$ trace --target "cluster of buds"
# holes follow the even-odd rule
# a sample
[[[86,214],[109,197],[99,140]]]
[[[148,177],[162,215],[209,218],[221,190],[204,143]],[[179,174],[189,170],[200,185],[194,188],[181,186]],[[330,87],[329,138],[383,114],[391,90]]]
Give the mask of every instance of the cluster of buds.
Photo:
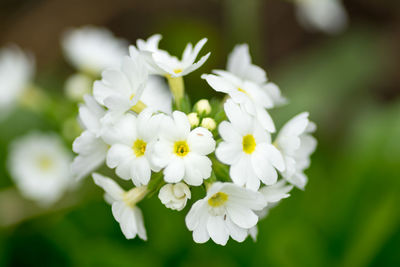
[[[160,35],[154,35],[146,40],[138,40],[136,45],[129,46],[129,55],[121,58],[119,65],[103,70],[101,79],[94,82],[92,94],[84,95],[85,103],[79,107],[79,120],[85,129],[73,144],[73,151],[78,154],[72,163],[72,171],[78,179],[92,174],[95,183],[105,190],[105,200],[112,205],[112,212],[126,238],[147,238],[142,213],[137,204],[148,196],[158,195],[162,204],[171,209],[181,211],[192,201],[191,188],[201,186],[206,197],[193,203],[186,217],[187,228],[192,231],[194,242],[203,243],[211,239],[218,244],[225,245],[230,237],[240,243],[250,235],[255,238],[257,222],[265,216],[268,210],[282,199],[287,197],[294,186],[304,190],[307,180],[304,170],[310,165],[310,157],[316,146],[316,140],[311,135],[316,126],[308,120],[308,113],[301,113],[286,123],[273,140],[272,135],[276,133],[275,124],[267,110],[286,103],[277,85],[268,81],[265,71],[252,63],[247,45],[237,45],[229,56],[226,70],[214,70],[212,74],[204,74],[200,77],[215,90],[226,94],[223,100],[211,100],[203,99],[191,106],[184,84],[183,77],[201,67],[211,54],[209,53],[195,61],[207,40],[203,39],[194,46],[188,43],[180,59],[159,48]],[[116,177],[133,182],[133,189],[123,190],[115,180],[94,172],[104,163],[110,168],[115,170]]]

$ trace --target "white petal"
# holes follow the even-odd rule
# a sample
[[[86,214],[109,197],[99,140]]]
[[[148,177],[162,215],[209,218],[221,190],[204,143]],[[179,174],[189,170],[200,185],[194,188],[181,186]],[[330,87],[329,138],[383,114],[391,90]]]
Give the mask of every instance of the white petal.
[[[187,142],[189,146],[189,150],[201,155],[207,155],[213,152],[215,148],[215,141],[210,131],[204,128],[200,127],[198,127],[190,132],[188,136]]]
[[[203,180],[209,178],[211,175],[212,167],[211,169],[212,163],[211,161],[208,157],[195,154],[196,153],[189,153],[184,159],[185,170],[185,174],[184,178],[185,180],[189,185],[198,186],[202,184]]]
[[[219,161],[226,164],[231,165],[235,164],[240,158],[242,154],[242,148],[239,143],[235,143],[221,142],[216,149],[215,153]]]
[[[242,138],[232,125],[232,124],[226,121],[224,121],[219,124],[219,128],[218,129],[221,136],[224,140],[233,143],[233,142],[237,143],[241,143],[242,142]]]
[[[227,208],[227,212],[230,217],[234,223],[240,227],[247,229],[248,229],[256,225],[258,221],[258,219],[257,215],[255,215],[253,211],[247,208],[242,207],[238,205],[232,205]]]
[[[113,168],[117,167],[120,164],[128,158],[133,158],[134,156],[132,149],[132,148],[125,145],[119,144],[114,144],[116,145],[112,145],[107,154],[107,158],[106,162],[108,167]]]
[[[107,177],[101,175],[97,173],[93,173],[93,179],[96,185],[100,186],[104,191],[116,201],[121,200],[124,192],[120,186],[113,180]]]
[[[225,223],[223,219],[223,216],[209,216],[207,223],[207,230],[212,240],[216,243],[222,245],[226,245],[227,241],[228,241],[229,237],[228,229],[226,228]]]
[[[182,180],[184,176],[185,171],[184,162],[182,159],[175,157],[175,158],[171,160],[167,167],[164,170],[164,180],[169,183],[176,183]]]

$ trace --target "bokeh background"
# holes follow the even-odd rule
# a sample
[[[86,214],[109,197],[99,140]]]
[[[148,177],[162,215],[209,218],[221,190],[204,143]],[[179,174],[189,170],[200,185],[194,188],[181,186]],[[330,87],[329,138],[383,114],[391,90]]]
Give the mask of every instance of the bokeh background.
[[[61,34],[68,28],[88,24],[103,26],[133,43],[138,38],[146,38],[155,32],[163,34],[161,47],[174,53],[180,53],[188,41],[196,42],[204,36],[209,39],[205,50],[213,52],[210,58],[201,69],[188,76],[185,82],[190,95],[195,99],[214,94],[199,75],[215,68],[224,68],[228,54],[236,43],[249,43],[254,62],[267,70],[269,78],[280,86],[283,94],[289,98],[290,104],[271,112],[279,126],[294,115],[302,111],[309,111],[318,128],[316,135],[319,145],[308,171],[309,183],[305,191],[294,190],[291,197],[272,210],[267,218],[259,223],[259,235],[256,243],[249,239],[240,244],[231,240],[225,248],[209,242],[203,245],[195,244],[184,223],[184,217],[189,208],[180,213],[166,209],[157,198],[147,199],[140,205],[143,209],[149,241],[126,240],[112,217],[110,207],[102,200],[102,191],[88,178],[77,191],[66,196],[68,205],[61,204],[18,223],[0,228],[0,266],[246,266],[400,266],[400,5],[399,1],[345,0],[344,4],[349,14],[349,25],[343,33],[331,36],[321,33],[310,33],[301,28],[295,18],[293,5],[290,1],[270,0],[207,0],[197,1],[179,0],[157,1],[112,0],[0,0],[0,44],[16,43],[35,54],[38,69],[35,82],[53,94],[62,98],[63,82],[73,71],[63,57],[60,45]],[[9,140],[23,134],[33,127],[44,130],[54,130],[55,123],[22,109],[0,125],[0,189],[11,187],[12,183],[4,164]],[[30,210],[36,207],[28,203],[22,207],[15,204],[14,209]],[[4,197],[0,201],[12,203],[13,199]],[[0,216],[6,216],[15,210],[3,211]]]

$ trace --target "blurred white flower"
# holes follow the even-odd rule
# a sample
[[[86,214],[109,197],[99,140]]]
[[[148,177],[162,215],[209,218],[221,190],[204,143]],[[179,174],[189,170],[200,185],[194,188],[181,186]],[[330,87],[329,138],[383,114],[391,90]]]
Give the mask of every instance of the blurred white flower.
[[[286,169],[282,172],[282,176],[289,182],[299,188],[303,190],[307,182],[307,178],[303,171],[310,166],[310,155],[315,151],[317,143],[315,138],[311,134],[316,128],[315,124],[309,121],[307,112],[303,112],[293,118],[282,127],[275,141],[276,146],[281,152],[285,161]]]
[[[136,205],[147,193],[147,187],[137,187],[126,192],[113,180],[96,173],[93,173],[93,177],[95,184],[102,188],[105,192],[105,199],[112,207],[112,212],[115,219],[119,224],[123,233],[127,239],[133,239],[138,235],[142,240],[147,240],[146,231],[144,225],[142,212]]]
[[[230,170],[230,175],[234,183],[240,186],[245,186],[250,189],[254,190],[258,190],[260,186],[260,180],[267,185],[275,184],[278,176],[276,170],[283,171],[285,167],[282,156],[278,149],[271,144],[271,137],[269,133],[262,128],[258,121],[247,113],[231,100],[228,100],[224,106],[225,112],[230,122],[224,121],[219,124],[219,132],[223,140],[218,146],[215,153],[218,159],[225,164],[231,165]]]
[[[94,82],[93,94],[98,103],[105,106],[114,114],[120,115],[127,111],[137,104],[140,99],[148,81],[148,74],[147,69],[140,57],[139,56],[135,59],[128,57],[123,58],[119,69],[107,69],[102,74],[102,80]]]
[[[85,95],[84,97],[85,103],[80,106],[79,111],[79,119],[84,129],[85,129],[81,135],[74,140],[73,145],[73,151],[78,154],[71,165],[71,169],[74,176],[78,179],[80,179],[86,176],[104,163],[108,147],[101,137],[102,127],[100,120],[103,118],[106,112],[94,99],[91,95]]]
[[[146,106],[165,113],[170,114],[172,113],[172,95],[165,81],[161,77],[153,75],[150,75],[144,90],[140,99]]]
[[[150,109],[145,109],[137,117],[131,113],[126,113],[111,127],[104,130],[103,137],[106,142],[112,146],[108,150],[106,162],[109,168],[116,168],[116,172],[119,177],[127,180],[131,179],[136,186],[147,185],[151,176],[151,171],[159,172],[160,168],[153,164],[151,160],[154,144],[157,140],[158,136],[160,120],[164,115],[154,115]]]
[[[62,46],[67,60],[76,68],[81,71],[97,76],[105,69],[111,67],[118,67],[121,59],[123,56],[128,54],[127,44],[124,40],[117,38],[107,29],[93,26],[85,26],[83,27],[69,30],[64,33],[62,40]]]
[[[347,25],[348,18],[347,13],[341,1],[342,0],[296,0],[296,4],[297,8],[296,13],[298,20],[306,29],[313,30],[321,31],[329,34],[333,34],[338,33],[344,30]]]
[[[162,126],[160,130],[160,138],[154,147],[154,163],[164,169],[164,180],[168,183],[175,183],[179,182],[183,179],[187,184],[197,186],[201,185],[204,179],[210,178],[212,161],[206,156],[214,151],[215,147],[215,141],[212,136],[211,132],[204,128],[200,127],[190,131],[191,127],[187,115],[179,111],[173,111],[172,118],[169,116],[164,118],[162,122]]]
[[[0,119],[5,118],[10,111],[16,106],[19,98],[23,95],[32,79],[35,69],[34,59],[32,55],[26,53],[16,46],[11,46],[0,49]]]
[[[52,204],[57,201],[72,184],[71,175],[69,169],[72,157],[69,151],[64,145],[60,137],[54,134],[46,134],[34,132],[15,140],[10,146],[8,162],[8,167],[12,178],[23,196],[45,206]]]
[[[138,40],[137,45],[137,49],[135,46],[131,45],[129,49],[131,57],[136,57],[140,52],[145,57],[151,74],[156,74],[164,76],[179,77],[186,75],[194,71],[203,65],[211,53],[208,53],[195,63],[195,61],[201,49],[207,41],[205,37],[197,43],[193,49],[192,43],[188,43],[183,53],[181,61],[176,57],[171,55],[166,51],[158,48],[158,44],[162,36],[158,34],[152,36],[146,41],[142,40]]]
[[[168,208],[179,211],[183,209],[186,206],[187,200],[191,198],[191,192],[188,186],[184,183],[178,183],[176,184],[167,184],[162,187],[159,192],[158,196],[162,203]]]
[[[78,102],[82,101],[84,95],[92,93],[91,92],[93,82],[91,78],[84,74],[78,73],[72,75],[66,80],[64,89],[67,97],[72,100]]]
[[[189,230],[193,232],[193,238],[196,243],[206,243],[210,238],[216,243],[222,245],[226,244],[230,236],[235,240],[242,243],[248,235],[248,230],[255,226],[258,221],[258,217],[254,211],[263,209],[266,205],[265,199],[261,193],[244,188],[231,183],[225,183],[215,182],[208,190],[206,197],[194,203],[186,217],[186,224]]]

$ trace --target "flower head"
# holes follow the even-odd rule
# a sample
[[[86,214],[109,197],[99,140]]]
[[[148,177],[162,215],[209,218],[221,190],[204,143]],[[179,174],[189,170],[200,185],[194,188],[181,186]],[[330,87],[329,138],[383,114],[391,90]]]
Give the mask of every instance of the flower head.
[[[69,170],[71,159],[71,154],[64,145],[60,137],[54,134],[45,134],[34,132],[15,140],[10,147],[10,152],[8,162],[9,171],[19,190],[25,197],[35,201],[42,205],[50,205],[57,201],[72,184],[71,176]]]
[[[222,245],[226,244],[230,236],[235,240],[239,242],[244,241],[248,234],[248,230],[256,225],[258,221],[258,217],[254,211],[263,209],[266,205],[264,197],[259,193],[255,191],[249,190],[231,183],[224,183],[216,182],[208,189],[206,197],[194,203],[186,217],[186,224],[189,230],[193,232],[193,238],[195,242],[200,243],[207,242],[210,238],[216,243]]]
[[[0,85],[1,83],[0,92],[0,119],[5,117],[17,104],[18,99],[22,96],[31,80],[35,69],[33,56],[26,53],[16,46],[10,46],[0,50]]]
[[[158,196],[162,203],[168,208],[179,211],[183,209],[186,206],[187,200],[191,198],[191,192],[188,186],[184,183],[178,183],[176,184],[167,184],[162,187],[159,192]]]
[[[164,169],[164,180],[169,183],[176,183],[184,180],[187,184],[197,186],[202,184],[203,179],[207,179],[211,174],[211,160],[206,156],[215,150],[215,141],[209,131],[204,128],[199,127],[191,131],[189,121],[186,115],[182,112],[178,111],[174,111],[171,117],[164,117],[160,132],[160,140],[155,144],[154,151],[154,164]]]
[[[285,162],[286,168],[284,172],[282,172],[283,177],[289,182],[299,188],[304,189],[308,179],[304,173],[304,170],[309,167],[310,161],[310,155],[315,151],[317,143],[315,138],[311,134],[316,128],[315,124],[309,121],[307,112],[303,112],[293,118],[283,126],[276,139],[275,144],[282,154]]]
[[[140,53],[145,56],[149,68],[151,73],[164,76],[179,77],[186,75],[194,71],[203,65],[211,53],[208,53],[195,63],[195,61],[201,49],[207,41],[205,37],[197,43],[193,49],[192,43],[188,43],[182,55],[182,59],[178,59],[177,57],[171,55],[166,51],[158,48],[158,44],[162,36],[158,34],[151,37],[146,41],[142,40],[138,40],[137,44],[137,48],[134,46],[130,46],[130,53],[131,57],[136,57]]]
[[[142,212],[136,205],[145,195],[147,191],[146,187],[138,187],[126,192],[113,180],[96,173],[94,173],[93,177],[95,184],[102,188],[105,192],[105,199],[112,207],[112,212],[115,219],[119,224],[123,233],[127,239],[133,239],[138,235],[142,240],[147,240],[146,231],[144,225]]]
[[[267,185],[271,185],[276,183],[278,175],[275,169],[282,171],[286,168],[281,154],[271,143],[271,138],[269,133],[263,129],[256,119],[252,117],[231,100],[228,100],[225,104],[225,111],[230,122],[224,121],[219,126],[219,132],[223,140],[218,146],[216,150],[216,156],[222,162],[231,166],[230,171],[230,175],[234,183],[243,186],[256,191],[260,186],[260,180]]]
[[[106,164],[111,168],[116,168],[117,175],[124,179],[132,179],[133,183],[138,186],[143,185],[147,185],[151,176],[151,171],[160,171],[159,167],[153,164],[151,160],[153,152],[153,147],[158,138],[158,132],[160,120],[164,115],[153,115],[152,110],[146,109],[140,113],[137,117],[131,113],[126,113],[111,127],[106,130],[103,135],[104,140],[111,146],[107,154]]]
[[[297,10],[296,14],[299,22],[307,29],[312,30],[318,30],[326,33],[333,34],[341,32],[345,28],[347,24],[347,13],[340,0],[296,0]]]
[[[67,30],[63,36],[62,43],[63,50],[69,62],[76,68],[81,71],[96,75],[99,75],[104,69],[112,67],[118,67],[120,61],[123,56],[128,54],[126,41],[117,38],[108,30],[104,28],[99,28],[91,26],[87,26],[80,28]]]

